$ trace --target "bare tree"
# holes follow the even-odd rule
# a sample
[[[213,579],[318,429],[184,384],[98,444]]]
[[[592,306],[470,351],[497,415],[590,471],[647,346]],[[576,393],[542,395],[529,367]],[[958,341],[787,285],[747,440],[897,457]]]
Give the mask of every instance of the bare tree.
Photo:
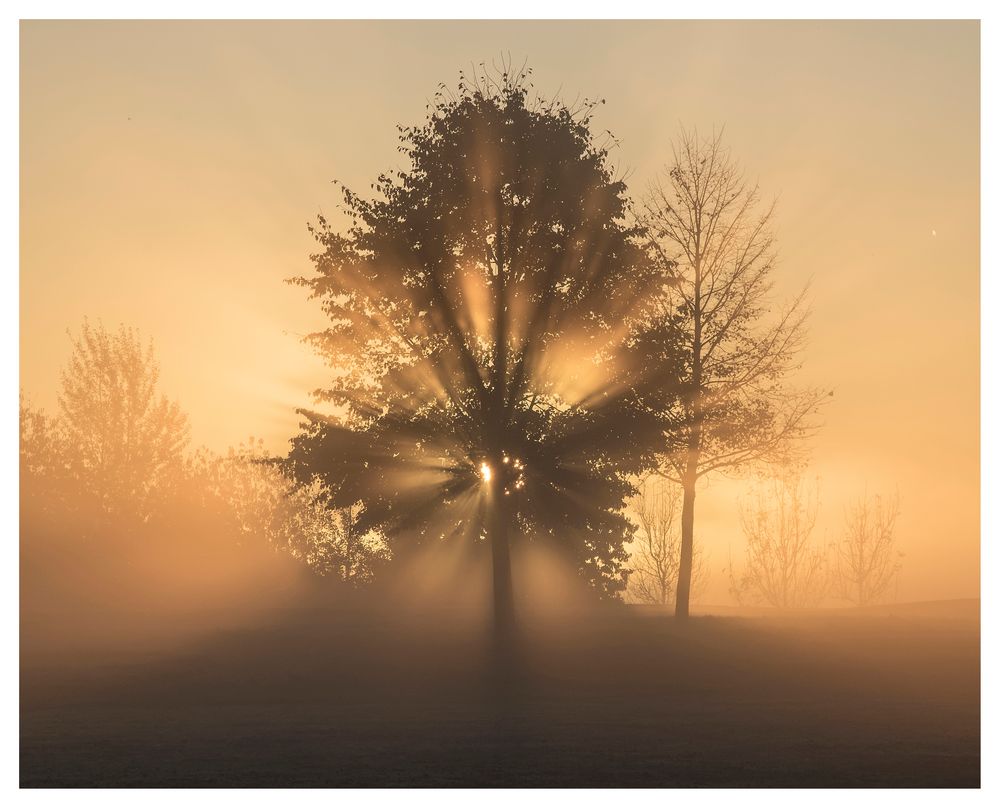
[[[805,289],[780,310],[772,304],[772,274],[775,264],[774,238],[771,231],[773,204],[761,205],[758,185],[750,183],[723,144],[721,133],[706,139],[683,129],[673,148],[673,162],[665,178],[652,186],[639,213],[652,257],[661,264],[673,295],[666,315],[679,317],[683,327],[686,383],[674,441],[667,451],[666,473],[683,487],[680,560],[675,613],[680,618],[688,614],[693,564],[694,502],[699,480],[715,472],[730,472],[748,464],[789,460],[796,443],[819,426],[814,416],[827,393],[812,389],[791,390],[784,382],[789,373],[798,368],[806,331]]]
[[[779,608],[799,608],[818,604],[827,593],[829,586],[828,552],[813,543],[812,538],[819,507],[818,483],[811,490],[795,472],[785,472],[771,481],[770,486],[755,491],[749,500],[740,504],[740,517],[747,544],[745,563],[741,572],[737,573],[731,561],[729,567],[730,591],[738,601],[764,603]]]
[[[665,607],[672,600],[677,582],[680,557],[680,490],[676,485],[662,478],[652,476],[645,479],[640,486],[640,493],[631,503],[640,528],[631,548],[630,564],[632,571],[629,577],[627,593],[633,601]],[[707,582],[708,573],[700,548],[695,551],[692,579],[692,588],[695,594]]]
[[[896,548],[894,531],[900,511],[898,493],[888,499],[877,494],[870,498],[867,492],[853,504],[845,509],[845,536],[837,546],[837,576],[840,593],[843,598],[861,606],[877,603],[886,593],[900,571],[902,555]]]

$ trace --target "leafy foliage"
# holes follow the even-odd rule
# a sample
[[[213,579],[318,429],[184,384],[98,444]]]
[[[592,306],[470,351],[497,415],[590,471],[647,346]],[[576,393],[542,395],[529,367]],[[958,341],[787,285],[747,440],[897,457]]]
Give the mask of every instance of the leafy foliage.
[[[251,439],[223,455],[200,451],[189,462],[189,479],[202,498],[204,507],[214,508],[225,515],[231,532],[242,543],[262,543],[300,559],[319,575],[329,575],[354,584],[366,583],[374,579],[375,569],[388,558],[388,550],[382,537],[374,533],[360,534],[357,529],[354,510],[330,508],[324,493],[316,486],[300,486],[286,474],[281,463],[269,456],[262,443]]]
[[[321,249],[314,257],[315,276],[295,279],[319,300],[331,323],[309,338],[334,368],[334,382],[318,398],[344,409],[340,421],[312,413],[290,456],[300,479],[322,478],[339,508],[362,502],[361,529],[379,528],[395,540],[481,539],[489,489],[517,534],[562,543],[598,589],[611,595],[622,589],[623,546],[634,530],[621,509],[634,489],[629,477],[650,465],[663,437],[663,415],[676,394],[673,320],[653,317],[665,292],[662,270],[648,261],[626,221],[625,185],[613,176],[606,144],[597,143],[591,131],[593,102],[575,108],[533,97],[527,72],[461,79],[456,91],[437,94],[424,125],[400,129],[400,147],[408,169],[378,177],[371,200],[345,189],[346,229],[337,230],[322,216],[314,230]],[[490,486],[483,486],[483,463],[493,470]]]
[[[143,520],[148,518],[154,491],[163,488],[180,470],[189,432],[188,422],[178,405],[157,392],[159,372],[151,341],[144,346],[137,330],[121,326],[115,333],[85,321],[73,344],[69,362],[62,374],[62,389],[59,397],[61,438],[68,470],[74,478],[101,499],[104,509]]]

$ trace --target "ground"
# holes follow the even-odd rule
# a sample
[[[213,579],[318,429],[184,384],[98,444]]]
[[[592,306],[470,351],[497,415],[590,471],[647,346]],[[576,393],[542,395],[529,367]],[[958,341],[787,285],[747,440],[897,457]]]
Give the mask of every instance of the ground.
[[[671,787],[675,786],[918,787],[978,787],[980,780],[979,602],[959,601],[866,610],[829,610],[781,616],[764,611],[696,616],[683,625],[664,615],[632,607],[601,610],[527,626],[509,677],[495,675],[492,652],[480,633],[368,615],[362,621],[328,608],[291,608],[267,625],[216,632],[184,646],[123,655],[75,651],[71,660],[22,651],[21,785],[31,786],[462,786]]]

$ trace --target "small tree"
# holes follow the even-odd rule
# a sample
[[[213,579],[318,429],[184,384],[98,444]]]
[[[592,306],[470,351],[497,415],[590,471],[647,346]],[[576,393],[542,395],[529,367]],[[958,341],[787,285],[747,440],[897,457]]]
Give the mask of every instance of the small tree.
[[[877,494],[870,498],[866,492],[853,504],[845,509],[845,536],[837,545],[837,574],[840,596],[860,606],[877,603],[887,592],[899,573],[902,555],[896,548],[895,529],[900,510],[898,493],[889,499]]]
[[[740,604],[747,601],[767,604],[777,608],[800,608],[818,604],[825,596],[829,587],[828,553],[811,542],[819,507],[818,484],[810,491],[799,474],[786,472],[773,480],[764,490],[756,490],[749,500],[740,503],[740,517],[747,544],[745,562],[742,571],[737,574],[731,561],[729,567],[730,591]]]
[[[798,366],[807,328],[804,290],[782,309],[775,306],[771,295],[776,257],[771,229],[773,205],[761,205],[758,185],[749,182],[723,145],[721,135],[701,139],[696,132],[681,131],[666,178],[651,188],[640,215],[652,257],[659,261],[665,275],[674,280],[671,313],[679,316],[683,337],[685,393],[667,452],[666,473],[683,487],[682,536],[675,614],[683,619],[688,613],[694,554],[694,510],[697,485],[706,476],[760,462],[787,462],[795,444],[818,426],[814,416],[827,393],[817,390],[788,388],[785,377]]]
[[[181,469],[189,431],[187,419],[178,406],[158,392],[159,371],[151,341],[144,345],[137,330],[121,326],[115,333],[85,321],[73,343],[68,365],[63,370],[59,406],[69,469],[73,477],[100,502],[104,510],[121,516],[132,515],[144,521],[148,517],[154,494],[172,481]]]
[[[630,565],[632,569],[628,584],[628,593],[633,600],[653,605],[665,606],[672,601],[678,577],[680,550],[679,514],[681,509],[679,488],[663,479],[651,476],[642,481],[639,495],[632,501],[632,509],[638,522],[638,531],[631,547]],[[707,579],[707,569],[703,561],[701,548],[696,548],[692,578],[693,598]]]
[[[388,549],[383,539],[374,532],[361,533],[357,528],[358,507],[333,508],[319,484],[300,485],[285,473],[283,465],[267,453],[262,442],[252,439],[220,456],[201,450],[191,461],[189,475],[196,483],[206,501],[215,503],[241,542],[262,543],[304,561],[316,574],[333,576],[354,584],[366,583],[374,578],[375,568],[388,557]]]

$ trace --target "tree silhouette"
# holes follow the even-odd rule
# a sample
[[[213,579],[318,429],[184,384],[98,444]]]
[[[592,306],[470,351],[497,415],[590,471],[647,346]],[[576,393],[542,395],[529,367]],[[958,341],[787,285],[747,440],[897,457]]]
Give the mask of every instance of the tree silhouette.
[[[665,607],[673,598],[678,578],[680,555],[680,492],[674,484],[652,474],[641,482],[639,493],[631,503],[638,522],[638,531],[632,547],[629,563],[632,570],[628,580],[628,592],[635,601]],[[695,548],[692,576],[692,593],[696,593],[708,576],[700,548]]]
[[[144,346],[137,330],[122,326],[115,332],[108,332],[102,325],[92,326],[85,320],[73,344],[68,364],[62,372],[59,402],[68,466],[74,478],[99,499],[105,511],[146,519],[148,515],[152,494],[181,470],[184,449],[188,441],[188,422],[178,405],[158,393],[159,368],[154,356],[151,341]]]
[[[876,494],[872,498],[866,493],[845,510],[845,536],[837,545],[837,573],[841,596],[860,606],[876,603],[883,597],[899,573],[901,553],[897,552],[894,533],[900,510],[898,494],[888,499]]]
[[[817,390],[791,390],[783,381],[797,367],[805,335],[806,312],[803,292],[768,322],[775,252],[770,228],[773,205],[760,210],[758,186],[748,183],[717,135],[707,139],[682,129],[666,179],[652,186],[640,214],[652,250],[676,280],[673,301],[682,321],[685,390],[674,444],[668,447],[665,474],[683,486],[682,535],[675,613],[680,618],[688,615],[693,558],[694,508],[697,483],[711,473],[732,471],[752,462],[787,460],[796,442],[816,429],[815,413],[827,394]]]
[[[730,591],[738,601],[762,602],[777,608],[797,608],[819,604],[828,591],[830,580],[827,553],[811,541],[819,509],[818,483],[811,491],[797,473],[786,468],[763,490],[755,491],[749,501],[740,503],[740,517],[747,544],[745,563],[741,572],[737,574],[730,561]]]
[[[635,530],[621,510],[635,488],[629,477],[650,466],[662,438],[662,415],[676,394],[675,326],[670,318],[653,318],[666,293],[661,268],[649,261],[628,224],[624,182],[612,176],[607,139],[599,143],[590,129],[595,102],[572,107],[533,95],[527,70],[461,76],[457,89],[436,94],[424,125],[400,129],[400,149],[408,163],[406,170],[378,177],[373,200],[344,190],[347,227],[340,233],[322,216],[314,232],[320,244],[313,277],[295,279],[320,300],[330,326],[309,338],[335,370],[334,382],[317,397],[343,409],[339,420],[311,413],[289,456],[300,478],[321,477],[340,508],[363,502],[358,529],[380,528],[397,545],[448,540],[487,540],[491,548],[495,623],[500,638],[513,628],[510,541],[525,538],[558,544],[600,592],[614,597],[623,587],[624,545]]]

